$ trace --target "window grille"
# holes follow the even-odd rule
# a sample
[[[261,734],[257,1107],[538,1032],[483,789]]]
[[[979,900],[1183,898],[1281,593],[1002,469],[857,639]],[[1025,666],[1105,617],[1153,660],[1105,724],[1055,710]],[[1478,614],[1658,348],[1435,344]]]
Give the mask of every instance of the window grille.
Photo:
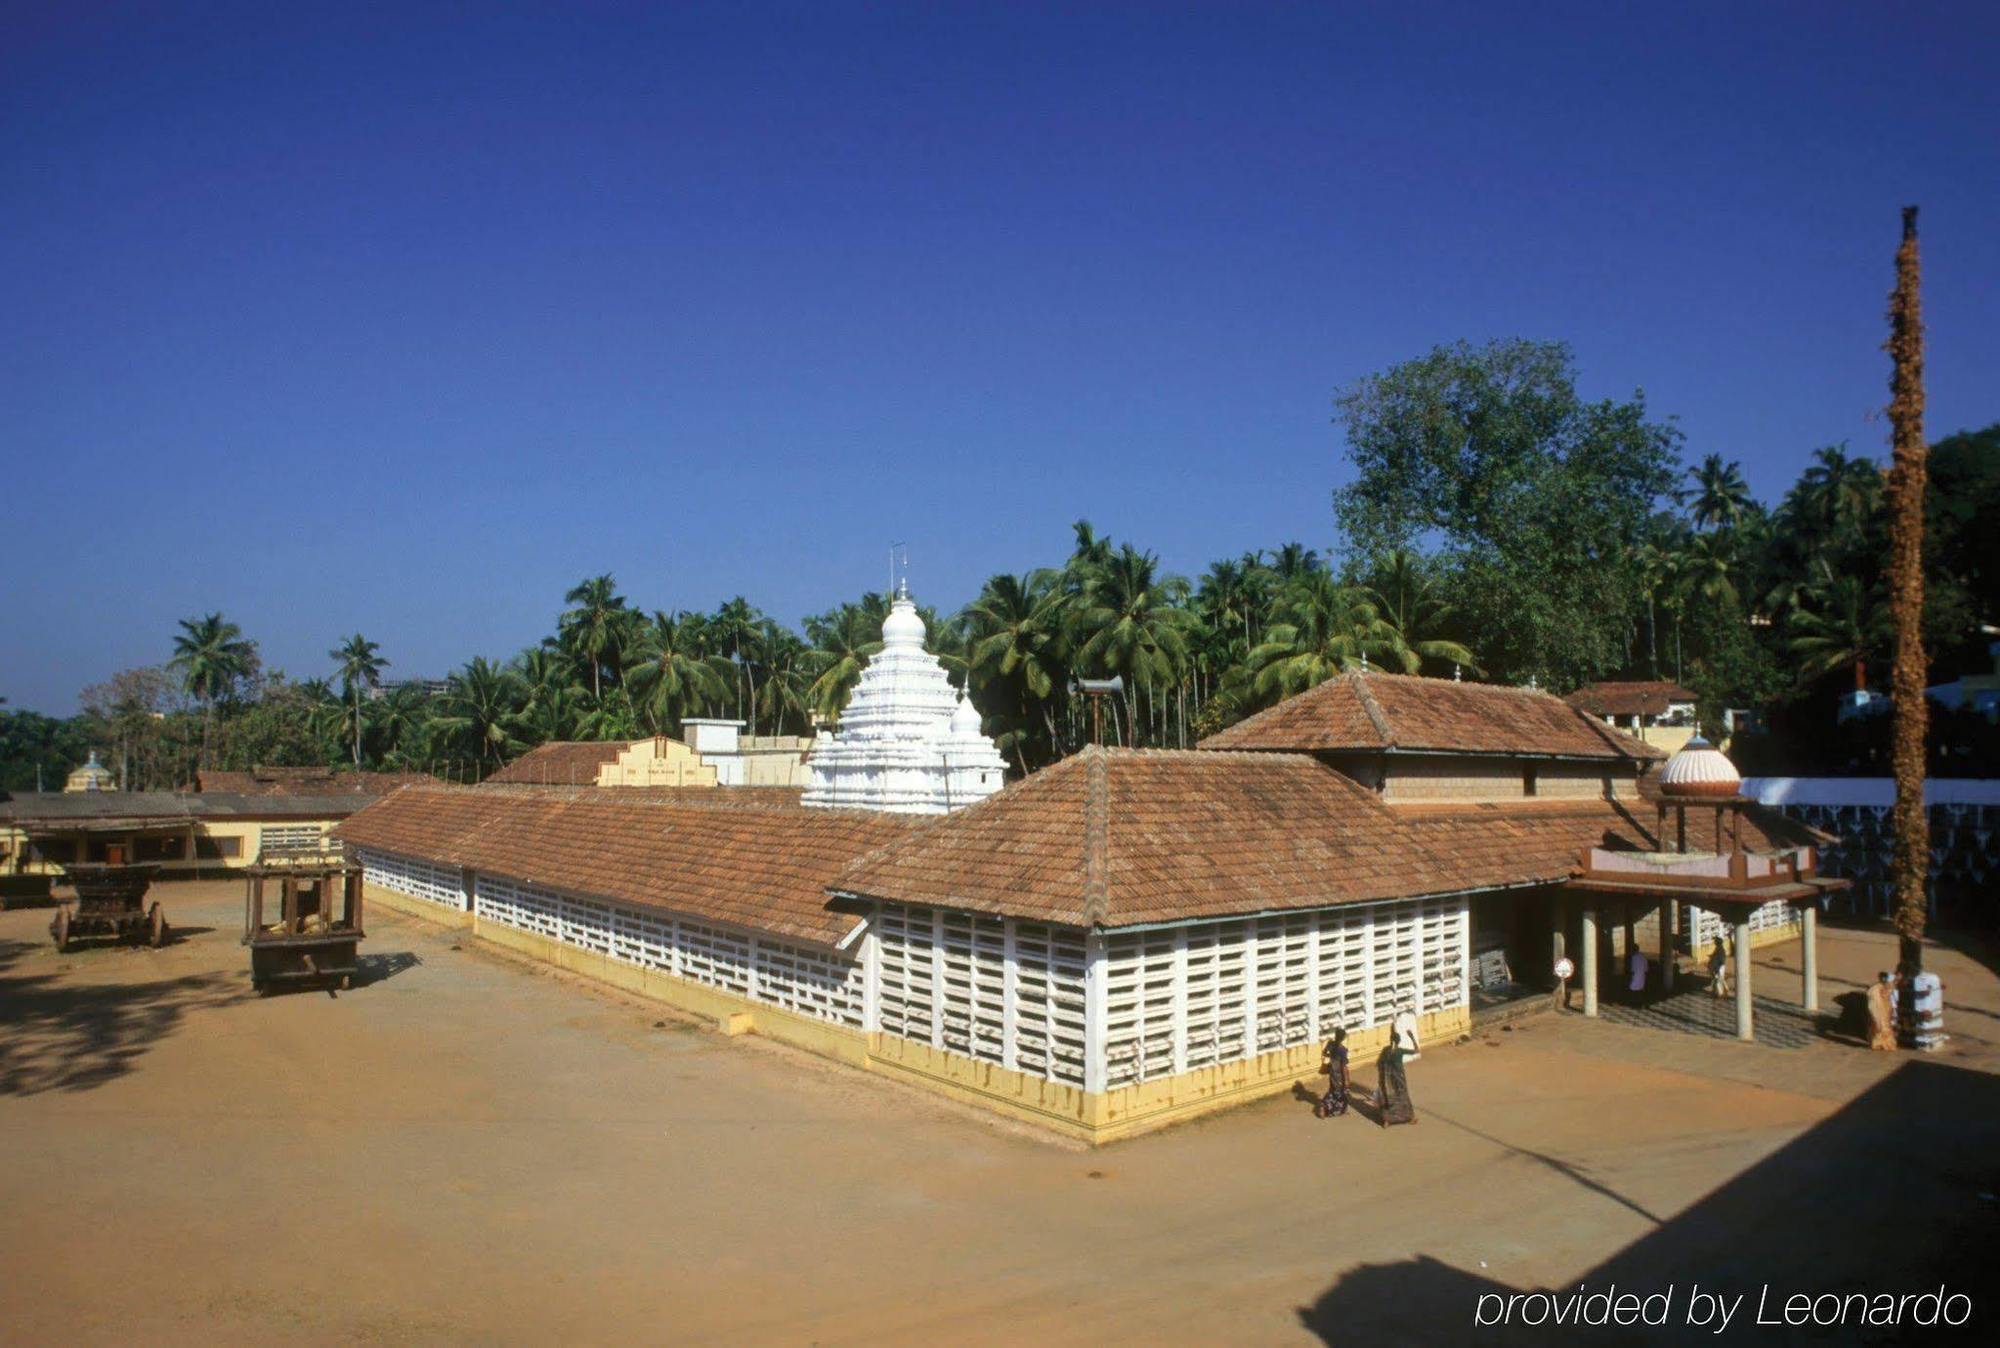
[[[318,824],[297,825],[266,825],[260,829],[260,850],[272,854],[320,852],[326,845],[325,829]]]

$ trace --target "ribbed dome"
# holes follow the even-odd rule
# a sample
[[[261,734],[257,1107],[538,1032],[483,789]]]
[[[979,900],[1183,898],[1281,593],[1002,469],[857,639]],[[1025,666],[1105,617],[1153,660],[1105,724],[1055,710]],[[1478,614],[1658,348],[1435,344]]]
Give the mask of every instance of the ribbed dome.
[[[981,717],[968,698],[961,697],[951,717],[950,728],[956,734],[967,734],[978,735],[981,731]]]
[[[904,594],[895,600],[883,626],[884,645],[922,648],[927,635],[926,627],[917,613],[915,603]]]
[[[1659,783],[1662,794],[1673,797],[1728,798],[1740,794],[1741,776],[1729,758],[1702,737],[1696,736],[1670,758],[1660,772]]]

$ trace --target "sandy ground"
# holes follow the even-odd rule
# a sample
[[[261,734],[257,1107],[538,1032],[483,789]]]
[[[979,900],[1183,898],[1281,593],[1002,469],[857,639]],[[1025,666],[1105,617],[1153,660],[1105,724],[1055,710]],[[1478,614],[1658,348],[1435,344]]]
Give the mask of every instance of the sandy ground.
[[[2000,1236],[1992,1192],[2000,1175],[2000,981],[1975,952],[1933,951],[1949,987],[1951,1050],[1917,1064],[1829,1039],[1790,1051],[1548,1016],[1428,1052],[1410,1071],[1422,1126],[1383,1132],[1360,1117],[1317,1123],[1300,1100],[1282,1099],[1095,1152],[1062,1146],[772,1044],[724,1038],[648,1004],[497,954],[431,925],[378,910],[370,919],[368,980],[349,993],[250,994],[236,886],[204,882],[156,889],[184,938],[167,948],[53,952],[44,909],[0,914],[0,1318],[8,1342],[283,1340],[847,1342],[1462,1340],[1480,1289],[1561,1286],[1612,1268],[1627,1282],[1703,1275],[1726,1246],[1734,1276],[1760,1276],[1756,1251],[1786,1245],[1782,1276],[1849,1276],[1836,1235],[1897,1194],[1922,1193],[1936,1241],[1864,1265],[1882,1277],[1929,1275],[1958,1247]],[[1824,997],[1863,983],[1892,947],[1878,932],[1824,933]],[[1760,953],[1759,991],[1797,997],[1797,946]]]

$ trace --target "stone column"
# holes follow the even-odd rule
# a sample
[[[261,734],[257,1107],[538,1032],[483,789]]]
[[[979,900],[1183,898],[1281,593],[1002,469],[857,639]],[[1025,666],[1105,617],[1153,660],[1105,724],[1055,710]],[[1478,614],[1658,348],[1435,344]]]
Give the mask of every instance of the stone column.
[[[1582,914],[1580,973],[1584,992],[1584,1014],[1589,1017],[1598,1016],[1598,932],[1597,911],[1594,904],[1585,904]]]
[[[1750,931],[1746,913],[1738,917],[1733,926],[1735,946],[1734,951],[1736,984],[1737,1038],[1746,1041],[1754,1041]]]
[[[1803,1009],[1809,1013],[1817,1012],[1819,1006],[1817,986],[1818,972],[1817,949],[1817,902],[1806,904],[1801,910],[1802,920]]]

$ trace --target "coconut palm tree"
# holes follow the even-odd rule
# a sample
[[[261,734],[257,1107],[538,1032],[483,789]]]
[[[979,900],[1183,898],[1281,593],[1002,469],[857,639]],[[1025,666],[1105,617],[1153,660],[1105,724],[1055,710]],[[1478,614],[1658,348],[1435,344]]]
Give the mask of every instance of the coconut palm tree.
[[[1434,582],[1417,555],[1408,548],[1396,548],[1387,553],[1376,566],[1366,593],[1388,634],[1393,634],[1389,657],[1407,673],[1419,673],[1425,660],[1438,664],[1449,663],[1475,675],[1483,674],[1471,649],[1442,635],[1452,618],[1451,606],[1438,593]]]
[[[1796,662],[1801,682],[1810,682],[1838,669],[1853,668],[1856,691],[1866,689],[1866,662],[1887,645],[1894,629],[1886,601],[1879,587],[1870,587],[1854,574],[1836,574],[1822,565],[1817,581],[1802,591],[1787,618],[1787,649]]]
[[[437,727],[476,760],[482,777],[489,764],[496,769],[523,746],[517,735],[519,705],[522,692],[517,674],[482,657],[476,657],[452,677],[443,701],[443,714],[437,718]]]
[[[845,603],[827,613],[806,619],[805,625],[811,646],[803,666],[815,675],[804,694],[810,713],[832,720],[838,718],[869,659],[882,650],[881,630],[889,607],[884,596],[870,592],[857,604]]]
[[[201,764],[209,767],[213,706],[250,673],[255,657],[255,644],[243,638],[240,628],[217,612],[193,619],[179,620],[181,631],[174,641],[174,654],[168,664],[179,672],[183,689],[201,704],[202,714]]]
[[[1679,553],[1674,571],[1674,583],[1684,600],[1701,602],[1719,609],[1739,604],[1740,600],[1737,584],[1738,566],[1735,550],[1727,535],[1696,534]]]
[[[1691,521],[1699,528],[1717,529],[1733,526],[1754,503],[1738,462],[1732,461],[1725,464],[1720,455],[1710,453],[1698,467],[1689,470],[1695,486],[1682,497],[1688,503]]]
[[[1892,814],[1895,839],[1891,869],[1897,897],[1896,921],[1900,936],[1902,962],[1914,973],[1921,969],[1929,859],[1928,822],[1924,798],[1925,742],[1928,718],[1922,626],[1924,603],[1923,544],[1928,449],[1924,436],[1924,346],[1916,207],[1905,207],[1897,263],[1897,283],[1890,300],[1891,333],[1886,346],[1892,358],[1891,399],[1888,410],[1892,428],[1892,466],[1886,488],[1889,520],[1889,599],[1895,639],[1892,672],[1893,719],[1891,759],[1896,791]],[[1899,999],[1906,1020],[1914,1028],[1914,995]]]
[[[352,703],[352,754],[354,766],[359,769],[361,765],[363,732],[362,719],[363,688],[379,686],[381,672],[389,662],[379,656],[379,645],[356,633],[328,654],[336,663],[336,676],[341,680],[344,697]]]
[[[765,617],[739,595],[722,605],[710,622],[711,634],[721,652],[725,652],[736,667],[736,692],[738,696],[738,716],[748,721],[751,733],[755,734],[756,663],[760,656],[765,633]]]
[[[1260,702],[1271,703],[1307,690],[1344,671],[1359,666],[1365,658],[1380,660],[1385,656],[1399,664],[1400,635],[1381,616],[1365,587],[1344,585],[1326,571],[1300,573],[1283,591],[1264,641],[1250,655],[1246,669],[1252,695]]]
[[[1814,461],[1801,476],[1798,487],[1802,519],[1800,523],[1814,528],[1820,539],[1857,535],[1865,521],[1881,503],[1883,480],[1880,470],[1872,460],[1847,454],[1845,445],[1824,447],[1814,452]]]
[[[431,721],[428,695],[419,688],[404,686],[394,689],[372,704],[374,711],[374,734],[384,760],[405,766],[421,762],[424,757],[424,743]]]
[[[625,599],[617,594],[613,576],[607,573],[580,582],[565,593],[565,602],[572,607],[561,615],[558,626],[563,647],[589,668],[593,698],[602,699],[602,671],[607,661],[615,661],[621,636],[627,631],[630,612]]]
[[[1136,713],[1140,689],[1176,684],[1186,666],[1192,615],[1179,605],[1188,592],[1185,580],[1159,574],[1156,555],[1124,545],[1104,563],[1087,583],[1071,613],[1070,634],[1078,674],[1121,678],[1133,745],[1144,744],[1144,725]]]
[[[1067,681],[1064,642],[1065,617],[1069,598],[1060,587],[1057,573],[1044,570],[1017,576],[1002,573],[989,578],[978,597],[963,613],[969,637],[967,661],[972,676],[981,690],[996,684],[1011,689],[1020,722],[1033,722],[1037,709],[1047,732],[1051,752],[1061,752],[1052,699]],[[1024,732],[1016,725],[1010,743],[1024,776],[1028,771]]]
[[[727,697],[730,670],[725,662],[703,651],[704,633],[692,616],[684,612],[672,614],[656,610],[635,641],[625,671],[625,682],[639,711],[654,734],[665,734],[678,729],[680,721],[711,701]]]

